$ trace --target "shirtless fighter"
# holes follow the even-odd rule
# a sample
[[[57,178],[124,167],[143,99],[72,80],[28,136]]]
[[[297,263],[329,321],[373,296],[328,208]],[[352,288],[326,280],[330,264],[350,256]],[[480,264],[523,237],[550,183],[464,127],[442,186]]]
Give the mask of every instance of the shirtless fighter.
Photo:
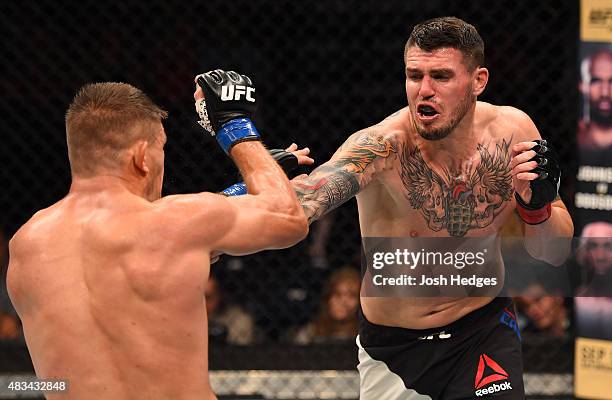
[[[562,262],[566,254],[546,247],[549,237],[571,237],[574,229],[569,214],[557,194],[560,171],[557,157],[549,144],[542,140],[530,117],[515,108],[488,104],[477,100],[487,83],[489,73],[484,66],[484,43],[474,27],[459,19],[446,17],[423,22],[415,27],[405,47],[406,85],[408,105],[378,124],[353,134],[337,151],[330,160],[313,171],[308,177],[291,181],[310,222],[353,197],[357,199],[362,237],[472,237],[495,236],[509,216],[516,210],[525,223],[524,232],[529,252],[535,257],[556,265]],[[521,347],[515,328],[513,305],[507,298],[466,297],[462,298],[379,298],[361,296],[363,317],[358,338],[361,386],[360,400],[457,399],[489,398],[523,399]]]
[[[161,197],[166,137],[162,123],[167,114],[138,89],[124,83],[104,83],[87,85],[78,92],[66,114],[66,127],[72,182],[68,195],[56,204],[39,212],[18,231],[10,242],[11,259],[7,278],[11,298],[23,323],[26,340],[38,378],[66,378],[70,384],[68,393],[48,395],[48,398],[133,400],[138,399],[215,399],[208,380],[207,321],[203,290],[209,274],[211,254],[246,254],[266,249],[287,247],[304,238],[308,230],[307,221],[287,178],[265,149],[250,118],[255,108],[255,89],[249,77],[219,70],[201,75],[209,84],[206,96],[209,117],[218,142],[239,167],[250,193],[239,198],[206,193]],[[221,91],[240,86],[249,96],[224,98]],[[195,94],[202,98],[200,87]]]

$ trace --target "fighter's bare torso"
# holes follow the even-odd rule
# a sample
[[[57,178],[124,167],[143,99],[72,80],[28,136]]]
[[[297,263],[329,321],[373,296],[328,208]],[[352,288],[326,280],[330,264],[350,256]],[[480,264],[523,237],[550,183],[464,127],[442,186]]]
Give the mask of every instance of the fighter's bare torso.
[[[516,124],[515,118],[521,111],[508,107],[499,107],[478,101],[476,106],[472,137],[450,147],[447,139],[445,144],[422,140],[412,126],[408,109],[403,109],[371,128],[366,129],[367,135],[356,140],[369,140],[379,144],[380,151],[394,153],[375,168],[371,180],[357,195],[361,232],[363,237],[472,237],[496,235],[515,207],[510,164],[511,146],[519,141],[530,140]],[[446,325],[489,302],[491,298],[479,297],[449,298],[396,298],[362,297],[362,308],[367,319],[377,324],[415,329],[424,329]]]
[[[12,297],[24,324],[27,342],[38,376],[69,379],[70,390],[63,399],[136,399],[214,399],[208,380],[206,311],[204,305],[204,286],[209,270],[209,255],[207,249],[190,250],[188,244],[173,235],[173,225],[158,203],[151,203],[122,189],[85,194],[70,194],[57,204],[36,214],[17,234],[12,242],[13,259],[8,279]]]

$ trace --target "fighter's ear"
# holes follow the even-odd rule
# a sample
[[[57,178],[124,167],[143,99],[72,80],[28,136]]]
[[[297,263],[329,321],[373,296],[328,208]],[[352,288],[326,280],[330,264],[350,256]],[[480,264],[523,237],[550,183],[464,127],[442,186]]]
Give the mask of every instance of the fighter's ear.
[[[132,161],[135,168],[138,173],[142,176],[146,176],[149,172],[149,168],[147,164],[148,161],[147,156],[148,147],[149,143],[145,140],[139,140],[132,148]]]
[[[488,81],[489,76],[489,72],[487,68],[483,67],[478,67],[474,70],[473,77],[474,81],[473,94],[474,96],[478,96],[484,91]]]

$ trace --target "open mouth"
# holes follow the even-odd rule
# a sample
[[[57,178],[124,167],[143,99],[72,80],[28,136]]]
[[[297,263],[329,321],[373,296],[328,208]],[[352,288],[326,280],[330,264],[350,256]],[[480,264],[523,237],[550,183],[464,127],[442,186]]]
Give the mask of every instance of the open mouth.
[[[422,104],[417,106],[417,114],[421,120],[432,120],[439,116],[439,112],[433,107],[429,105]]]

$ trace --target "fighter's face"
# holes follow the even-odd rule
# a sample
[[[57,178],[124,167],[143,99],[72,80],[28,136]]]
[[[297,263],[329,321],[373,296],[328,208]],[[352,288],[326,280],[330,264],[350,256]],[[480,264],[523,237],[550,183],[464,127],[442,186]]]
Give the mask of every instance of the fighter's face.
[[[423,50],[416,46],[412,46],[406,53],[406,89],[410,111],[415,122],[416,128],[421,137],[428,140],[438,140],[447,136],[460,122],[475,102],[476,98],[474,87],[474,72],[469,71],[462,54],[458,49],[444,48],[428,52]]]
[[[155,125],[156,132],[153,140],[149,144],[147,151],[147,165],[149,169],[148,179],[147,177],[146,197],[151,201],[155,201],[161,197],[163,183],[165,154],[164,149],[167,139],[164,129],[161,123]]]
[[[591,66],[591,78],[589,86],[589,99],[592,119],[597,122],[608,124],[612,124],[612,53],[608,52],[602,52],[594,56]]]

